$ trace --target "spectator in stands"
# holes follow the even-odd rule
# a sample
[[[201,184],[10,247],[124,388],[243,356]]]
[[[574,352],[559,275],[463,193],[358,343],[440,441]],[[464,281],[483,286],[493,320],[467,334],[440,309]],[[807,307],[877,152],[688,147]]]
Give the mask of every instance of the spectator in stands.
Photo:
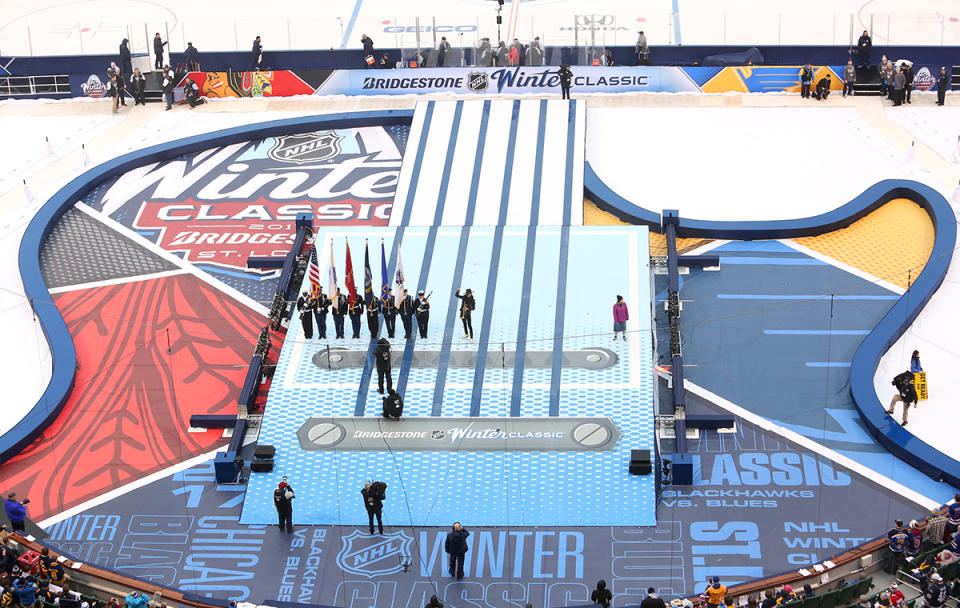
[[[806,600],[806,599],[810,598],[815,597],[815,593],[813,591],[812,586],[808,583],[803,584],[803,592],[802,599]]]
[[[163,69],[163,78],[161,82],[161,86],[163,97],[165,104],[165,110],[168,111],[172,108],[173,100],[173,90],[175,83],[175,74],[168,64]]]
[[[188,71],[196,72],[200,71],[199,52],[192,44],[192,42],[188,42],[187,47],[184,52],[184,61],[186,62]]]
[[[758,608],[758,604],[756,595],[751,595],[748,597],[747,604],[747,608]]]
[[[0,543],[6,544],[7,540],[11,535],[11,533],[8,528],[6,524],[0,524]]]
[[[618,332],[622,335],[623,340],[626,341],[626,323],[629,319],[629,314],[627,306],[621,295],[617,295],[616,300],[612,310],[614,323],[613,324],[613,331],[614,335],[613,339],[616,340]]]
[[[561,89],[562,99],[570,100],[570,90],[573,74],[568,64],[561,64],[561,65],[558,71],[558,76],[560,81]]]
[[[372,68],[376,67],[376,62],[374,58],[374,51],[373,40],[365,34],[361,34],[361,41],[363,49],[363,56],[366,68]]]
[[[893,71],[893,64],[887,60],[885,54],[882,58],[879,70],[881,81],[880,94],[892,99]]]
[[[120,62],[120,71],[118,75],[118,83],[120,91],[120,99],[121,105],[125,106],[124,85],[127,79],[133,73],[132,64],[132,55],[129,46],[129,40],[124,37],[119,48]]]
[[[777,604],[781,606],[798,600],[798,596],[793,590],[791,585],[784,585],[777,599]]]
[[[648,56],[648,43],[644,31],[639,31],[637,41],[635,45],[635,53],[637,57],[637,65],[649,65]]]
[[[920,373],[924,371],[921,364],[918,350],[914,350],[911,356],[910,365],[910,371],[913,373]]]
[[[292,501],[295,497],[294,491],[285,475],[274,491],[273,497],[274,501],[274,505],[278,513],[279,525],[280,529],[289,533],[293,531],[292,518]]]
[[[937,106],[943,106],[945,102],[945,97],[947,90],[949,90],[951,82],[951,76],[947,71],[945,66],[942,66],[937,79]]]
[[[870,54],[872,47],[872,40],[866,29],[858,40],[858,65],[863,66],[870,66]]]
[[[437,595],[432,595],[429,601],[424,608],[443,608],[444,604],[438,600]]]
[[[133,74],[130,76],[128,84],[130,92],[136,105],[145,105],[145,78],[138,68],[134,68]]]
[[[449,566],[448,571],[451,576],[455,576],[457,580],[461,580],[464,575],[464,562],[465,556],[469,548],[467,542],[470,532],[463,527],[459,522],[455,522],[452,527],[451,531],[446,535],[444,551],[449,555]]]
[[[639,608],[666,608],[666,605],[663,599],[658,596],[655,592],[655,588],[649,587],[647,590],[647,596],[642,601]]]
[[[353,330],[352,337],[354,339],[360,339],[361,321],[364,311],[364,306],[363,301],[359,296],[354,299],[353,303],[349,308],[349,314]]]
[[[946,566],[959,560],[960,560],[960,555],[954,553],[948,549],[945,549],[937,555],[937,559],[940,567]]]
[[[905,80],[904,86],[905,96],[905,100],[907,104],[911,104],[911,95],[914,79],[914,73],[912,65],[902,61],[901,65]]]
[[[10,608],[17,600],[17,595],[9,576],[5,574],[0,579],[0,605],[4,608]]]
[[[898,608],[903,605],[905,598],[904,594],[899,588],[897,582],[892,582],[889,589],[889,593],[890,603],[892,608]]]
[[[953,536],[960,528],[960,493],[956,493],[953,501],[947,505],[949,522],[947,528],[947,532],[948,536]]]
[[[723,605],[727,590],[726,586],[720,583],[720,578],[717,576],[713,576],[710,584],[709,584],[704,592],[707,598],[706,605],[710,608],[718,608]]]
[[[859,595],[859,600],[856,606],[860,608],[874,608],[874,607],[868,596],[865,594]]]
[[[11,572],[14,566],[17,565],[17,560],[20,554],[5,540],[0,541],[0,568],[3,572],[7,573]]]
[[[125,608],[147,608],[148,601],[146,597],[138,591],[132,591],[125,597]]]
[[[887,535],[888,541],[888,552],[884,570],[887,574],[895,574],[901,563],[903,554],[906,548],[909,534],[903,526],[903,520],[897,519],[893,528],[889,530]]]
[[[923,606],[926,608],[940,608],[945,604],[947,597],[947,589],[941,576],[934,572],[930,577],[930,582],[925,591],[923,597]]]
[[[612,600],[612,594],[610,590],[606,588],[606,581],[602,579],[597,582],[597,587],[591,592],[591,600],[593,604],[598,605],[604,608],[609,608]]]
[[[369,534],[374,535],[374,518],[376,518],[379,534],[383,534],[382,512],[386,486],[384,482],[377,481],[375,482],[367,481],[361,492],[364,502],[364,506],[368,514],[369,526]]]
[[[162,41],[160,33],[158,31],[155,35],[153,42],[155,58],[155,69],[161,69],[165,66],[163,59],[164,52],[163,47],[167,45],[167,42]]]
[[[854,93],[854,86],[856,78],[856,71],[852,60],[848,60],[847,64],[844,68],[844,82],[843,86],[842,97],[846,97],[848,93],[852,96]]]
[[[437,67],[446,67],[446,60],[447,56],[451,49],[451,46],[444,35],[441,39],[437,49]]]
[[[384,338],[379,338],[375,351],[375,357],[378,380],[378,393],[384,394],[384,380],[386,380],[387,390],[392,391],[393,389],[391,365],[392,359],[389,341]],[[378,302],[380,300],[373,299]]]
[[[802,66],[799,75],[801,86],[801,98],[810,98],[810,87],[814,77],[814,73],[809,63]]]
[[[768,589],[764,591],[764,598],[760,605],[760,608],[771,608],[776,605],[776,600],[773,589]]]
[[[923,546],[924,550],[930,550],[943,544],[946,525],[948,521],[946,517],[941,513],[939,507],[932,510],[931,514],[927,519],[926,526],[923,532]]]
[[[120,606],[118,598],[114,597],[112,597],[107,603],[105,608],[120,608]]]
[[[826,100],[830,93],[832,83],[831,76],[828,72],[825,76],[818,81],[815,89],[814,98],[818,100]]]
[[[915,557],[920,553],[922,544],[922,531],[917,520],[911,520],[907,529],[908,535],[904,552],[905,557]]]
[[[15,492],[10,492],[5,502],[5,509],[7,517],[11,524],[13,531],[24,532],[24,522],[26,518],[26,505],[30,502],[29,499],[17,500]]]
[[[526,55],[527,64],[531,66],[539,66],[543,65],[545,54],[544,48],[539,37],[535,37],[530,45]]]
[[[184,83],[184,90],[185,98],[189,104],[190,108],[191,109],[206,102],[201,93],[199,85],[187,76]]]
[[[34,606],[37,600],[36,594],[39,589],[37,582],[33,576],[28,575],[19,577],[13,582],[13,587],[17,596],[20,605],[26,608]]]
[[[250,62],[249,71],[259,71],[261,67],[263,50],[261,36],[257,35],[252,44]]]

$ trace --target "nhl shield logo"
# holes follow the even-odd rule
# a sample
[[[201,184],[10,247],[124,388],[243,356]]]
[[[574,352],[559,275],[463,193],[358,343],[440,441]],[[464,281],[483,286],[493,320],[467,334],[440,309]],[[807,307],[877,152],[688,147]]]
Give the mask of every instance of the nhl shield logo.
[[[392,532],[377,536],[372,536],[358,530],[342,538],[342,545],[337,557],[337,563],[343,571],[372,578],[402,572],[405,563],[409,564],[413,539],[402,531]]]
[[[489,87],[489,78],[487,72],[472,72],[467,75],[467,87],[470,92],[483,92]]]
[[[278,137],[275,144],[268,152],[268,156],[274,160],[299,164],[322,161],[334,158],[341,152],[340,141],[344,138],[333,131],[290,135]]]

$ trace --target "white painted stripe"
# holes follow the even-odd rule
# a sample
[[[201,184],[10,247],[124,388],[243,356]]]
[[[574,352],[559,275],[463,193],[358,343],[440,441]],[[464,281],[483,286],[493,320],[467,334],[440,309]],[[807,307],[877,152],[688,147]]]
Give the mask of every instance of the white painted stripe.
[[[450,180],[441,223],[445,226],[462,226],[465,222],[470,189],[475,169],[474,164],[479,138],[479,131],[482,118],[483,100],[478,100],[464,102],[450,176]]]
[[[48,289],[50,293],[54,294],[86,289],[96,288],[135,282],[146,281],[188,273],[183,268],[142,275],[138,275],[71,285]]]
[[[516,144],[512,161],[513,165],[505,224],[513,226],[530,226],[535,162],[537,152],[540,100],[523,100],[520,104]]]
[[[703,255],[717,248],[730,242],[731,241],[722,239],[720,240],[715,240],[700,246],[682,255]]]
[[[97,210],[83,203],[77,202],[75,208],[86,213],[97,220],[164,259],[168,261],[216,289],[235,299],[240,303],[265,316],[269,315],[269,309],[264,305],[258,302],[236,289],[218,280],[208,273],[159,246]]]
[[[513,104],[512,100],[493,100],[491,104],[491,109],[487,132],[474,220],[474,225],[485,226],[493,226],[497,224],[499,216],[501,193],[504,175],[506,150],[508,141]]]
[[[543,171],[541,177],[541,201],[538,221],[541,226],[558,226],[562,225],[564,206],[564,178],[568,133],[567,125],[568,113],[568,104],[563,100],[554,99],[547,102],[547,127],[545,135]],[[574,208],[582,203],[582,196],[577,196],[577,191],[573,189],[572,204]],[[538,235],[543,235],[543,232],[538,231]]]
[[[438,202],[438,196],[443,176],[443,169],[449,149],[450,138],[457,102],[436,102],[423,156],[423,164],[415,188],[412,208],[408,225],[417,226],[430,226],[434,224],[435,213]]]
[[[171,466],[104,493],[94,498],[37,523],[39,527],[46,529],[64,520],[79,514],[85,511],[120,497],[130,492],[179,472],[185,471],[195,466],[214,458],[216,453],[224,448],[222,447]]]
[[[708,401],[734,415],[764,430],[778,434],[793,443],[832,461],[869,480],[929,510],[940,506],[941,502],[927,497],[843,455],[793,431],[776,424],[765,418],[747,410],[685,379],[684,386],[687,391]]]
[[[795,241],[788,239],[783,239],[779,241],[787,246],[816,259],[831,265],[899,295],[905,293],[904,289],[884,279],[877,277],[859,269],[813,250],[799,244]],[[914,276],[919,273],[914,273]]]
[[[414,116],[407,140],[407,144],[403,154],[403,160],[392,207],[389,226],[399,226],[402,219],[415,161],[425,118],[427,101],[419,101],[416,105]]]

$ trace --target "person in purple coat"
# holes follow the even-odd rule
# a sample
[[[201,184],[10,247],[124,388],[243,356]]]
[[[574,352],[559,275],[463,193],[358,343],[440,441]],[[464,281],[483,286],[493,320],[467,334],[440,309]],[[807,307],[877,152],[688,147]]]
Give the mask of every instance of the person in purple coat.
[[[613,312],[614,324],[613,328],[615,341],[617,338],[617,333],[620,332],[624,341],[626,340],[626,323],[629,318],[628,308],[621,295],[616,296],[617,301],[613,306]]]

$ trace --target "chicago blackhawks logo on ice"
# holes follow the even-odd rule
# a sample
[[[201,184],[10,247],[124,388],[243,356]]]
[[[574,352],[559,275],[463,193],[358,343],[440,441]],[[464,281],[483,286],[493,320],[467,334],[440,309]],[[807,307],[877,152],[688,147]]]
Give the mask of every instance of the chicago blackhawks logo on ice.
[[[290,135],[278,137],[275,145],[269,150],[268,155],[272,159],[283,162],[290,162],[299,164],[329,160],[340,154],[341,150],[339,144],[343,138],[332,131]]]
[[[372,578],[401,572],[404,568],[404,564],[409,564],[413,539],[403,531],[391,532],[375,536],[371,536],[360,531],[356,531],[342,538],[342,546],[337,556],[337,563],[343,571]]]

